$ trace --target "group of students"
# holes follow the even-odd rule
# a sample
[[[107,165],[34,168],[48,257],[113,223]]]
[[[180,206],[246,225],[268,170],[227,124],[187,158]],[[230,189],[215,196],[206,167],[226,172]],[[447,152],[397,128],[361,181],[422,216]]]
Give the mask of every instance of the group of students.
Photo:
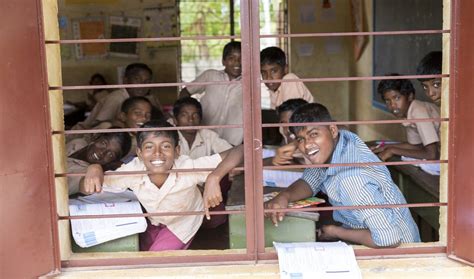
[[[198,129],[190,127],[185,129],[146,130],[135,133],[107,133],[70,155],[70,159],[87,161],[81,167],[86,168],[86,176],[75,183],[75,191],[88,194],[104,190],[113,192],[131,189],[148,213],[164,212],[204,211],[208,221],[225,215],[214,215],[210,219],[209,210],[222,207],[228,187],[223,182],[228,173],[243,162],[243,129]],[[97,126],[106,123],[111,127],[169,128],[175,126],[242,124],[242,91],[240,83],[219,83],[208,85],[189,85],[180,92],[180,98],[174,103],[172,120],[161,117],[152,119],[152,105],[145,101],[143,92],[137,95],[134,87],[123,89],[112,99],[117,103],[123,102],[115,118],[102,118],[99,107],[94,121],[87,122]],[[266,208],[275,209],[286,208],[290,202],[309,197],[321,192],[327,195],[331,204],[335,206],[398,204],[406,203],[402,194],[391,178],[387,167],[379,165],[365,166],[306,168],[301,179],[296,181],[272,200],[265,204]],[[301,163],[312,164],[378,162],[388,153],[400,155],[387,147],[383,150],[368,148],[357,135],[335,125],[311,124],[307,126],[284,127],[280,129],[285,141],[272,161],[274,165],[291,164],[295,159]],[[408,208],[373,208],[371,209],[335,210],[333,216],[338,225],[324,225],[319,231],[319,239],[334,240],[338,239],[371,247],[394,247],[404,242],[420,242],[419,233]],[[276,109],[281,123],[333,122],[328,110],[322,105],[314,102],[313,96],[303,82],[266,82],[270,92],[272,108]],[[141,236],[140,249],[147,251],[186,249],[203,222],[203,214],[176,216],[149,216],[147,231]],[[224,71],[208,70],[196,78],[195,82],[212,82],[239,80],[241,76],[240,42],[230,42],[224,48],[222,62]],[[276,46],[261,50],[261,72],[263,80],[298,79],[296,75],[288,73],[285,53]],[[131,155],[116,171],[147,171],[148,174],[129,176],[104,176],[104,171],[111,169],[111,161]],[[125,72],[124,83],[146,83],[151,81],[151,70],[142,69]],[[399,87],[382,86],[384,80],[378,88],[388,106],[400,99],[389,94]],[[388,107],[397,116],[406,118],[404,107]],[[180,172],[179,169],[212,168],[212,172]],[[278,212],[269,216],[275,224],[283,220],[284,213]],[[204,96],[198,101],[189,95],[204,92]],[[95,106],[109,107],[108,111],[112,111],[109,102],[105,101]],[[414,90],[405,97],[413,105]],[[432,80],[426,80],[426,89],[434,88]],[[418,153],[425,141],[421,143],[413,142]],[[203,194],[197,186],[204,184]],[[135,111],[140,111],[135,116],[142,115],[134,121]],[[115,135],[122,135],[124,139],[119,140]],[[112,92],[105,99],[111,98]]]

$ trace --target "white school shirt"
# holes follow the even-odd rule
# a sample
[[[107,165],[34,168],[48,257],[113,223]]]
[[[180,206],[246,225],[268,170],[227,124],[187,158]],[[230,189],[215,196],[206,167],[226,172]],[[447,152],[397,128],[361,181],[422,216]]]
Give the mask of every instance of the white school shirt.
[[[300,98],[305,100],[309,103],[313,103],[314,99],[312,94],[302,81],[295,82],[282,82],[279,87],[276,91],[268,90],[269,92],[271,105],[271,109],[275,109],[279,106],[284,102],[290,99],[295,99]],[[299,77],[292,73],[287,73],[281,80],[295,79],[299,79]]]
[[[191,147],[189,147],[189,144],[180,131],[178,131],[179,136],[180,154],[183,155],[187,155],[193,159],[205,156],[209,156],[215,154],[220,153],[229,149],[233,146],[223,139],[219,137],[217,133],[211,130],[207,129],[201,129],[197,131],[195,139]]]
[[[235,84],[196,85],[188,85],[186,88],[190,94],[206,93],[199,99],[203,109],[203,125],[208,125],[243,124],[243,112],[241,77],[234,79],[240,82]],[[243,140],[243,128],[220,128],[215,130],[221,137],[234,146],[241,144]],[[206,70],[192,82],[230,81],[228,75],[222,70]]]
[[[110,192],[123,192],[128,188],[132,190],[148,213],[168,212],[203,211],[204,207],[201,193],[196,185],[205,182],[209,172],[198,172],[194,173],[186,172],[179,173],[173,172],[168,177],[160,189],[150,181],[148,175],[120,176],[105,176],[104,181],[103,190]],[[170,231],[184,243],[188,243],[198,230],[202,222],[203,215],[188,215],[186,216],[152,216],[148,217],[151,223],[156,226],[160,224],[166,225]],[[192,159],[187,156],[181,156],[176,159],[172,169],[214,168],[221,162],[221,158],[219,154],[211,156],[202,157],[198,159]],[[130,162],[121,166],[115,171],[142,171],[146,170],[145,166],[139,158],[135,158]]]
[[[422,144],[425,146],[433,143],[440,142],[440,122],[418,122],[414,123],[402,123],[406,130],[408,143],[413,145]],[[413,119],[428,118],[440,118],[440,111],[439,107],[432,103],[417,100],[413,100],[411,103],[407,112],[407,119],[409,120]]]

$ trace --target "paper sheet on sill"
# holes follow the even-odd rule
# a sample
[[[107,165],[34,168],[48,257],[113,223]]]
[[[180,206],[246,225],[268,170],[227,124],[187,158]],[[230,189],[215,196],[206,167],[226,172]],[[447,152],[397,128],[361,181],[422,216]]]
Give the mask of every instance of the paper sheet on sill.
[[[361,273],[356,261],[352,247],[342,242],[313,242],[291,243],[281,243],[273,242],[278,254],[280,273],[280,279],[294,279],[325,278],[329,279],[348,278],[362,278]]]
[[[100,244],[112,240],[146,231],[147,224],[144,217],[128,217],[126,218],[112,218],[90,219],[81,219],[71,220],[72,233],[74,240],[80,247],[85,248]],[[71,199],[69,204],[70,216],[95,215],[124,214],[143,213],[141,206],[134,195],[126,192],[118,195],[110,193],[101,193],[75,199]]]

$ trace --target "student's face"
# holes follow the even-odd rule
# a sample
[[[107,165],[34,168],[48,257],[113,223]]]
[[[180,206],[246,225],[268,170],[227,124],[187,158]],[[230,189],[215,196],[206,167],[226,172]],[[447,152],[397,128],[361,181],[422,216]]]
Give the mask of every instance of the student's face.
[[[261,74],[263,79],[266,80],[271,80],[282,79],[287,73],[287,67],[283,67],[277,64],[264,64],[262,65],[261,66]],[[275,91],[280,87],[281,83],[277,82],[273,83],[265,83],[265,84],[271,91]]]
[[[196,126],[200,125],[201,121],[201,120],[198,109],[193,105],[186,105],[181,108],[179,113],[176,117],[176,125],[179,126]],[[196,130],[181,130],[181,133],[186,134],[196,134]]]
[[[90,164],[97,164],[104,165],[120,159],[122,154],[121,147],[120,143],[115,139],[109,139],[102,137],[100,137],[89,145],[87,148],[86,156],[87,160]]]
[[[427,80],[422,82],[422,86],[425,93],[432,101],[434,103],[438,105],[439,106],[441,102],[441,85],[442,83],[440,78],[436,78],[438,79]]]
[[[142,160],[147,170],[153,173],[164,173],[169,170],[172,169],[175,159],[179,154],[180,149],[178,144],[175,148],[173,139],[166,136],[160,135],[156,135],[150,134],[144,141],[141,146],[137,149],[137,153],[138,157]]]
[[[289,123],[289,120],[293,112],[294,111],[283,111],[279,116],[279,122],[282,123]],[[292,140],[290,139],[294,138],[294,135],[290,132],[289,127],[280,127],[280,133],[288,140]]]
[[[336,146],[338,138],[338,129],[336,125],[324,126],[316,125],[318,126],[310,126],[306,127],[298,132],[296,136],[296,139],[298,143],[298,148],[309,161],[313,164],[320,164],[329,163],[331,159],[332,154]]]
[[[151,111],[152,109],[150,104],[146,102],[142,101],[138,101],[140,102],[137,102],[129,109],[127,113],[122,112],[121,115],[122,115],[122,119],[125,123],[126,128],[138,128],[151,119]]]
[[[231,80],[236,78],[240,76],[242,72],[241,65],[241,52],[238,50],[233,50],[227,57],[222,60],[222,63],[225,68],[225,72],[229,75],[229,77]]]
[[[410,106],[411,101],[413,101],[413,94],[407,95],[409,96],[403,95],[398,91],[392,90],[391,90],[384,93],[383,94],[383,99],[385,102],[385,104],[390,112],[398,118],[406,118],[407,116],[408,109]]]
[[[148,71],[142,70],[144,71],[139,71],[137,74],[127,78],[126,76],[124,79],[124,83],[127,84],[144,84],[151,83],[152,79],[151,75]],[[148,94],[150,90],[150,88],[126,88],[128,93],[129,93],[130,97],[139,96],[144,96]]]

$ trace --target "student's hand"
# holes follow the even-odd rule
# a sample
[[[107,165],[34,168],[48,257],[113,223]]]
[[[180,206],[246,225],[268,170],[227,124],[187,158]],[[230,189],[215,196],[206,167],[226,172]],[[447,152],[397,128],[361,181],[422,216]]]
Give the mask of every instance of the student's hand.
[[[374,145],[376,146],[371,146],[370,148],[373,152],[373,153],[377,154],[382,152],[388,148],[388,146],[386,145]]]
[[[392,149],[390,148],[385,148],[385,150],[377,154],[379,158],[383,161],[385,161],[389,159],[393,156],[395,155],[392,151]]]
[[[81,185],[81,192],[88,195],[93,193],[96,192],[101,192],[104,179],[104,173],[102,168],[101,165],[97,164],[91,164],[87,169],[86,175],[83,182],[83,185]]]
[[[294,142],[287,144],[278,148],[276,152],[276,154],[272,161],[273,165],[285,165],[292,164],[293,162],[293,155],[296,150],[297,146]]]
[[[210,220],[209,208],[215,207],[219,205],[223,200],[221,191],[220,186],[220,182],[221,178],[217,176],[216,176],[211,173],[207,178],[205,184],[203,197],[205,214],[207,219]]]
[[[285,193],[281,193],[271,200],[265,203],[265,208],[270,209],[276,209],[287,208],[288,206],[289,200],[286,194]],[[272,222],[275,226],[278,226],[278,222],[284,221],[283,220],[285,213],[283,212],[272,212],[274,213],[270,213],[264,214],[267,216],[265,217],[270,217]]]
[[[328,241],[333,241],[341,239],[338,236],[338,232],[341,228],[341,227],[334,225],[325,225],[318,229],[317,232],[317,241],[321,240]]]

